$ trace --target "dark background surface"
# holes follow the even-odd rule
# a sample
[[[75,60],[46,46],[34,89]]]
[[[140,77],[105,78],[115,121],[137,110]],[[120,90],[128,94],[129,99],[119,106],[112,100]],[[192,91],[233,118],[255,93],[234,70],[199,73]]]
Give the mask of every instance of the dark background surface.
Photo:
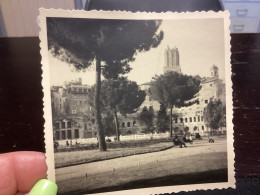
[[[43,115],[43,95],[41,83],[42,79],[41,61],[39,43],[39,38],[2,38],[0,41],[0,153],[25,150],[45,152],[44,136],[43,129],[44,122]],[[260,92],[259,88],[260,82],[260,34],[232,34],[231,46],[232,54],[231,58],[232,68],[234,119],[233,118],[234,130],[235,168],[237,184],[237,189],[206,191],[200,191],[194,192],[191,194],[259,194],[260,190],[260,183],[259,179],[260,173],[260,149],[259,145],[260,111]]]
[[[43,95],[41,83],[42,79],[41,61],[39,43],[39,38],[0,38],[0,153],[25,150],[45,152],[44,136],[43,129],[44,122],[43,115]],[[232,50],[231,62],[232,64],[233,98],[234,114],[233,122],[234,126],[234,145],[235,157],[236,189],[213,190],[190,192],[182,192],[177,194],[260,194],[260,145],[259,141],[260,135],[260,54],[260,34],[233,34],[231,42]],[[141,11],[195,11],[212,10],[216,11],[221,10],[221,6],[217,0],[162,0],[158,1],[152,0],[137,0],[130,0],[126,1],[118,0],[95,0],[86,5],[86,9],[91,10],[91,9]]]

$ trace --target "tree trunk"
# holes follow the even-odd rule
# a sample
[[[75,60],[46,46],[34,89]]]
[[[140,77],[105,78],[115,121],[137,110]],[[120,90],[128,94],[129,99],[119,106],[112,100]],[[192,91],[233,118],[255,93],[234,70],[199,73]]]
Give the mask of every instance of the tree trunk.
[[[172,139],[172,111],[173,107],[171,107],[170,110],[170,136]]]
[[[95,98],[95,110],[96,126],[98,134],[99,148],[100,151],[105,151],[107,150],[104,133],[102,126],[101,118],[100,105],[100,99],[101,81],[101,61],[98,59],[96,59],[96,81]]]
[[[116,131],[117,141],[120,141],[120,135],[118,121],[117,112],[114,112],[115,120]]]

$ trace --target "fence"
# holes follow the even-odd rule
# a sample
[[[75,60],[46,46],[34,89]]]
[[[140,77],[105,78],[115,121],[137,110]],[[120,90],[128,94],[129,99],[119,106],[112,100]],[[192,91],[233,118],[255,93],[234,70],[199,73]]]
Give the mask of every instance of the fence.
[[[140,140],[160,139],[164,138],[168,138],[170,135],[170,133],[168,132],[164,133],[160,133],[148,134],[140,134],[126,135],[124,136],[120,135],[120,140],[123,141]],[[97,138],[78,138],[80,139],[76,139],[68,140],[69,145],[75,145],[76,143],[81,144],[97,144],[98,140]],[[112,142],[113,142],[117,139],[116,138],[115,136],[109,137],[106,136],[105,139],[106,141],[109,140]],[[60,140],[56,141],[58,142],[60,146],[65,146],[66,144],[66,140]]]

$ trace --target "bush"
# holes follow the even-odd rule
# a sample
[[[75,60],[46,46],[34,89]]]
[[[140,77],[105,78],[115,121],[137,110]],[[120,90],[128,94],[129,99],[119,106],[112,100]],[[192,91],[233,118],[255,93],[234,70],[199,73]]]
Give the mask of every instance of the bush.
[[[172,142],[172,139],[170,138],[161,138],[163,139],[158,139],[140,140],[125,141],[117,142],[107,142],[107,147],[108,149],[125,148],[134,148],[147,146],[152,145],[156,143],[167,142]],[[67,152],[74,151],[87,150],[91,150],[98,149],[98,144],[86,144],[84,145],[80,145],[76,147],[77,146],[69,147],[59,148],[54,152]]]

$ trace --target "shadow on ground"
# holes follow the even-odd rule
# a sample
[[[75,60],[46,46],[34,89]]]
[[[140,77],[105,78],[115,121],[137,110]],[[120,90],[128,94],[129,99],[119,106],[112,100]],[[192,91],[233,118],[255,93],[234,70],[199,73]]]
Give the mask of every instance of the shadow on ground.
[[[152,187],[169,186],[176,185],[197,184],[206,183],[210,183],[227,182],[228,180],[228,174],[227,169],[221,169],[217,170],[208,171],[204,172],[194,173],[185,174],[173,175],[162,177],[150,179],[141,180],[129,182],[121,185],[106,187],[101,188],[87,191],[78,191],[66,193],[62,193],[62,195],[66,195],[71,194],[69,195],[88,194],[116,191],[143,188]]]

